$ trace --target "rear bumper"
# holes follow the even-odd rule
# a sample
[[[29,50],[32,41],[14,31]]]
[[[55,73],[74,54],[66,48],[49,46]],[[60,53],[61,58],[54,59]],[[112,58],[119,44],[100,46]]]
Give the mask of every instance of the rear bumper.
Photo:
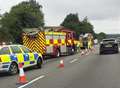
[[[107,51],[106,52],[118,51],[120,50],[117,48],[104,48],[100,49],[101,52],[105,51],[103,52]]]

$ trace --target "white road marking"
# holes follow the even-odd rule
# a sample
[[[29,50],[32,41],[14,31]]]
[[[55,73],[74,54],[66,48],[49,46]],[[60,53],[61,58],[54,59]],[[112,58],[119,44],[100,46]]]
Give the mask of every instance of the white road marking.
[[[79,59],[73,59],[73,60],[69,62],[72,63],[78,60]]]
[[[17,88],[23,88],[35,82],[36,81],[45,77],[45,75],[43,75],[39,76],[39,77],[34,79],[26,84],[19,87]]]

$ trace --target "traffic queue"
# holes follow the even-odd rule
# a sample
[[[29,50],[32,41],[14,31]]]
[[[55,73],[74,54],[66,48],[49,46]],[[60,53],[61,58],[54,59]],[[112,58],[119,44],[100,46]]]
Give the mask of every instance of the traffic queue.
[[[35,29],[31,31],[26,31],[30,29],[25,29],[22,35],[23,41],[23,45],[13,44],[9,45],[5,44],[5,43],[1,45],[0,50],[0,72],[7,72],[13,75],[13,74],[17,74],[19,70],[19,64],[22,64],[24,69],[25,68],[32,66],[35,66],[39,68],[41,68],[43,61],[44,59],[45,61],[45,56],[48,55],[54,57],[58,57],[62,55],[69,55],[74,54],[78,52],[79,52],[82,54],[87,54],[94,49],[93,44],[94,46],[94,39],[91,33],[88,33],[86,37],[82,36],[79,37],[79,39],[78,41],[75,37],[75,32],[68,29],[63,28],[56,31],[44,32],[37,29]]]

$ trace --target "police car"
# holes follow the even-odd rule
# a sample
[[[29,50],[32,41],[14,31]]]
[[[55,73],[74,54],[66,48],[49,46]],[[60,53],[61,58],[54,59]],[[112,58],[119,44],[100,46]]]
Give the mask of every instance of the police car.
[[[18,64],[21,63],[22,63],[23,67],[24,68],[32,66],[38,66],[36,67],[41,68],[42,62],[43,62],[42,55],[39,53],[33,52],[24,46],[22,45],[4,45],[0,47],[0,72],[7,72],[13,75],[13,74],[17,74],[18,72]]]
[[[118,43],[116,40],[117,39],[111,38],[109,39],[103,39],[101,43],[100,44],[100,54],[109,53],[107,52],[114,53],[118,53],[119,52],[119,48]]]

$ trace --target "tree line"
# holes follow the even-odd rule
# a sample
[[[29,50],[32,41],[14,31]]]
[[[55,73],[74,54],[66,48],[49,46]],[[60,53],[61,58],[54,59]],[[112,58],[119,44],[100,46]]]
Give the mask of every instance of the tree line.
[[[5,42],[3,41],[11,42],[11,41],[15,43],[22,43],[21,34],[22,36],[22,30],[25,28],[33,28],[44,27],[45,23],[44,18],[44,14],[42,10],[42,5],[41,5],[35,0],[30,0],[28,1],[24,1],[20,3],[19,4],[12,7],[10,11],[5,13],[1,16],[0,17],[1,17],[0,22],[0,41],[1,41]],[[71,13],[66,16],[66,17],[60,25],[73,30],[77,33],[77,37],[81,34],[83,34],[88,33],[88,32],[93,34],[95,37],[96,35],[93,29],[94,29],[93,25],[89,22],[87,17],[85,17],[81,22],[79,19],[78,14]]]

